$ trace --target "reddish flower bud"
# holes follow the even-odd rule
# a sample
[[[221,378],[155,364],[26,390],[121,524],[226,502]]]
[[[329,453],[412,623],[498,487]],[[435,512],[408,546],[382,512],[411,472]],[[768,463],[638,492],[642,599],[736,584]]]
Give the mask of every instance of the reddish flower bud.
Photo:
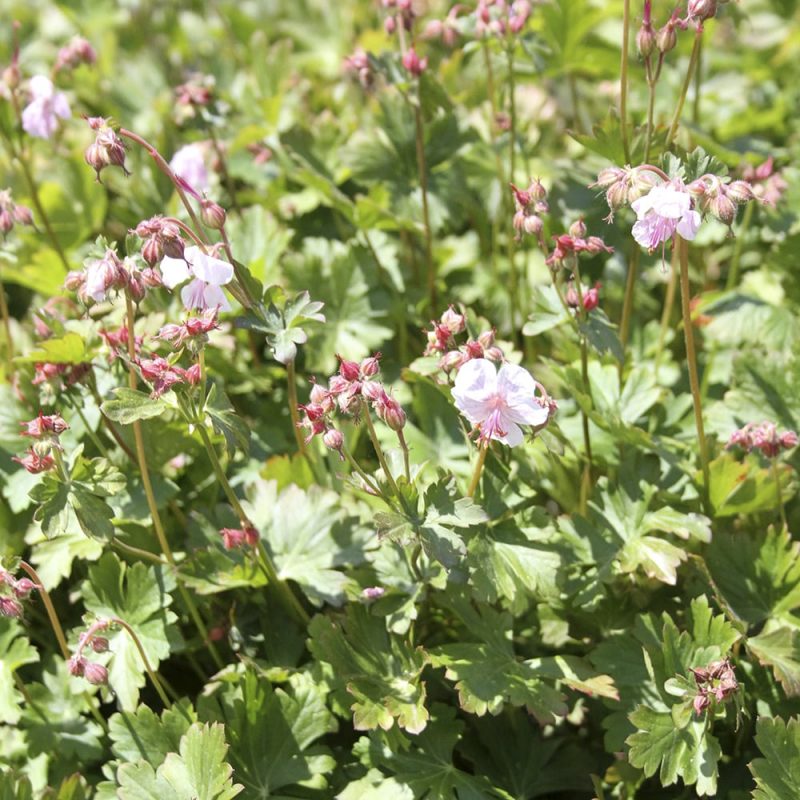
[[[360,372],[365,377],[372,377],[380,371],[380,366],[379,361],[381,357],[381,353],[377,353],[373,356],[363,359],[360,365]]]
[[[84,675],[85,667],[88,662],[85,658],[79,655],[73,655],[67,662],[67,667],[69,674],[75,677],[80,677]]]
[[[420,58],[415,49],[411,46],[402,57],[402,63],[406,70],[414,77],[418,77],[427,69],[428,61],[427,57]]]
[[[600,282],[583,294],[583,306],[586,311],[589,312],[595,309],[599,304],[599,290],[601,285]]]
[[[392,35],[396,30],[397,24],[395,16],[388,16],[384,21],[384,30],[388,35]]]
[[[332,428],[323,433],[323,443],[331,450],[336,451],[339,455],[341,460],[344,460],[344,456],[342,450],[344,443],[344,438],[342,432]]]
[[[656,45],[660,53],[665,54],[673,49],[677,43],[677,36],[674,23],[671,19],[656,33]]]
[[[13,590],[16,597],[20,599],[25,599],[30,595],[31,591],[40,589],[38,585],[34,583],[31,579],[25,577],[18,580],[14,583]]]
[[[0,596],[0,616],[10,618],[20,618],[23,613],[23,606],[15,599],[8,596]]]
[[[346,381],[349,382],[357,381],[360,376],[360,366],[356,362],[348,361],[337,355],[337,357],[340,361],[339,375]]]
[[[108,681],[108,670],[102,664],[86,660],[83,666],[83,676],[91,685],[105,685]]]
[[[377,586],[373,587],[367,587],[362,590],[362,597],[367,600],[375,600],[381,598],[385,593],[385,589],[382,587]]]
[[[568,234],[574,238],[585,238],[588,232],[588,230],[582,218],[570,224]]]
[[[109,647],[109,642],[107,638],[100,636],[96,636],[92,638],[91,643],[92,650],[96,653],[103,653],[108,651]]]
[[[201,201],[201,219],[206,226],[215,230],[220,230],[225,226],[226,218],[226,212],[220,205],[210,200],[205,199]]]
[[[756,195],[748,182],[740,180],[736,180],[726,187],[726,192],[729,198],[735,203],[740,205],[755,199]]]

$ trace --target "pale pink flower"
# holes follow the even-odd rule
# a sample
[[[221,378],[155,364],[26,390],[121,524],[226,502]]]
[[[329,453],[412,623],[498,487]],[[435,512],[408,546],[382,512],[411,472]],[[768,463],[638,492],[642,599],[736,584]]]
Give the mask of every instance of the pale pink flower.
[[[652,250],[673,237],[676,232],[686,240],[694,240],[701,221],[700,215],[693,207],[692,198],[682,185],[669,183],[654,187],[645,195],[634,201],[631,206],[637,215],[637,221],[633,227],[633,238],[642,246]]]
[[[477,358],[466,362],[458,371],[452,393],[457,407],[462,413],[480,432],[480,440],[488,442],[491,438],[513,447],[522,444],[524,436],[521,425],[538,427],[548,423],[549,409],[540,403],[536,396],[538,385],[531,374],[523,368],[509,363],[504,363],[498,371],[493,363],[487,359]]]
[[[51,80],[45,76],[39,75],[31,78],[29,84],[31,100],[22,113],[22,127],[29,135],[49,140],[55,132],[58,124],[58,118],[66,119],[72,115],[66,95],[62,92],[56,90]]]
[[[218,307],[224,312],[232,309],[221,287],[230,282],[234,274],[233,265],[202,252],[197,246],[185,247],[183,260],[165,256],[162,260],[160,266],[163,284],[171,289],[186,281],[192,279],[181,291],[181,299],[187,309],[206,309]]]
[[[201,193],[209,188],[209,175],[204,156],[206,147],[199,141],[182,147],[174,154],[170,162],[170,169],[190,186],[195,192]]]

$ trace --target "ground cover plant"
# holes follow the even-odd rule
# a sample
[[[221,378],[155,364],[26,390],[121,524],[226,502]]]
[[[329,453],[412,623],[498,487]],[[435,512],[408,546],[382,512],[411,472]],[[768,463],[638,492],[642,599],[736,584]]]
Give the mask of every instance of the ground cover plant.
[[[287,1],[180,3],[8,1],[2,5],[0,108],[0,797],[123,800],[543,798],[795,798],[800,796],[800,585],[797,432],[800,427],[799,202],[800,5],[794,0],[649,0]]]

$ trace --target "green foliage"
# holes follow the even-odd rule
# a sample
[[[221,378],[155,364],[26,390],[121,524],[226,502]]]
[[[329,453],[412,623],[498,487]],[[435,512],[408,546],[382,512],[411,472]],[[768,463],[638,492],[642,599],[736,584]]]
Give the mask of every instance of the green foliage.
[[[800,789],[800,722],[795,717],[785,721],[779,718],[760,717],[757,723],[756,742],[760,751],[766,758],[757,758],[749,765],[757,786],[752,795],[753,800],[780,800],[796,795]]]

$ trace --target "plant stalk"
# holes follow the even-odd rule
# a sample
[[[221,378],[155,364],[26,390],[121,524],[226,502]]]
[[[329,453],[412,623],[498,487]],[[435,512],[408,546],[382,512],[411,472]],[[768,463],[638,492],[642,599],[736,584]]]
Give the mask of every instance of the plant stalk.
[[[140,640],[138,636],[130,625],[120,618],[114,617],[110,621],[124,629],[128,634],[134,643],[139,653],[146,671],[152,683],[158,694],[167,709],[171,709],[172,704],[163,686],[156,673],[151,666]]]
[[[479,484],[489,447],[487,443],[479,445],[478,458],[477,458],[473,474],[467,492],[467,497],[473,498]]]
[[[630,160],[630,149],[628,136],[627,115],[628,85],[629,48],[630,32],[630,0],[624,0],[623,11],[623,36],[621,50],[620,73],[620,105],[619,109],[623,151],[627,164]]]
[[[667,148],[671,145],[677,132],[683,107],[690,87],[694,71],[698,61],[702,41],[703,29],[701,25],[697,28],[689,63],[685,78],[667,137],[666,142]]]

